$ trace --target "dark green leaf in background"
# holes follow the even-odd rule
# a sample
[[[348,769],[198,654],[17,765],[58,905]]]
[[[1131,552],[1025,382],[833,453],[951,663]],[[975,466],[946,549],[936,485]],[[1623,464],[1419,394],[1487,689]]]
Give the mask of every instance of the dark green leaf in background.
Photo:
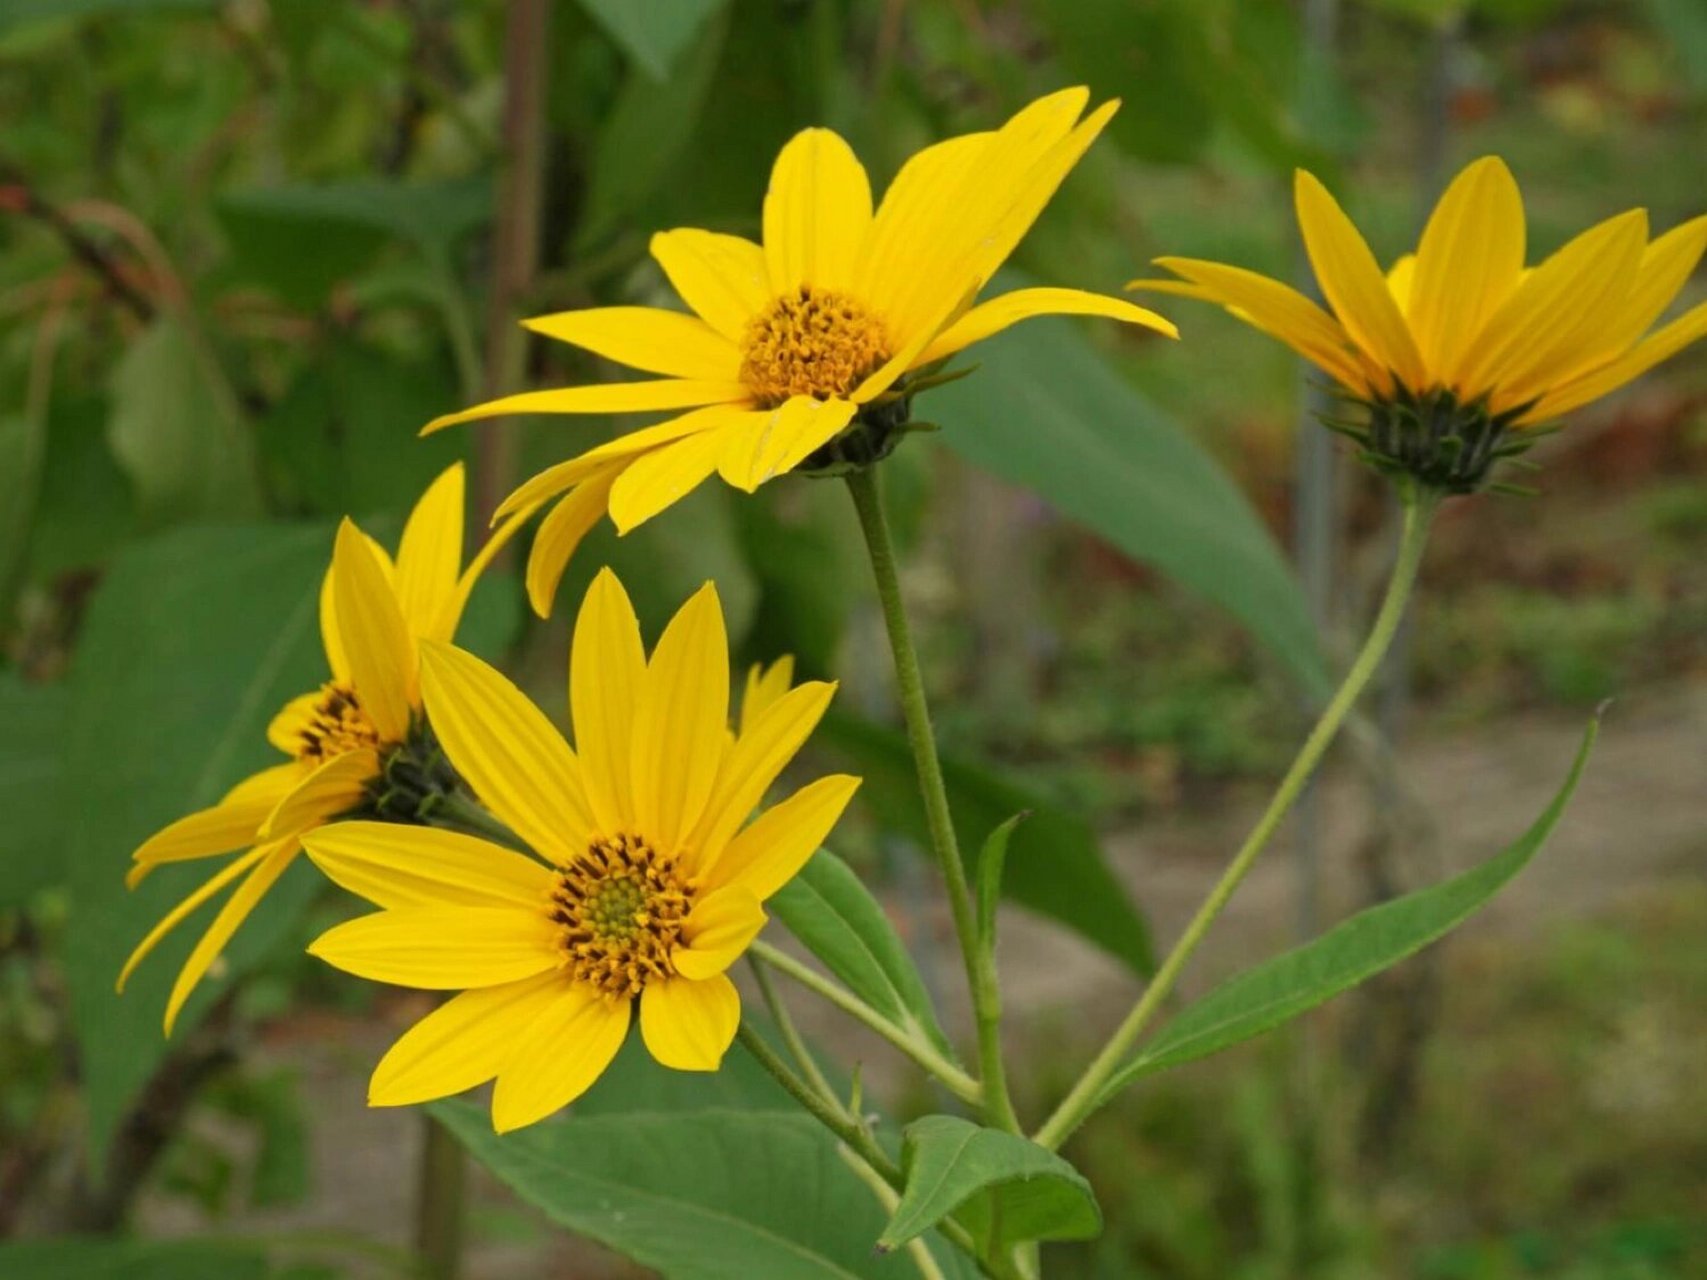
[[[645,0],[641,4],[629,0],[581,0],[581,5],[631,58],[656,80],[665,80],[671,73],[678,58],[710,16],[724,6],[727,0]]]
[[[262,1280],[270,1274],[266,1253],[260,1247],[238,1243],[198,1241],[159,1241],[65,1238],[0,1244],[0,1275],[9,1280]]]
[[[12,672],[0,672],[0,909],[21,904],[40,889],[64,877],[65,863],[59,836],[62,825],[58,788],[61,778],[61,754],[69,696],[64,684],[28,683]]]

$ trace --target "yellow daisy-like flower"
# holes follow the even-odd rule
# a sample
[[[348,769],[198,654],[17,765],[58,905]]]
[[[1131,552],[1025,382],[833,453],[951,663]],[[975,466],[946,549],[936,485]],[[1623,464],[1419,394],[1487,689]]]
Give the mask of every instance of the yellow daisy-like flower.
[[[1502,160],[1489,156],[1468,165],[1442,194],[1416,249],[1383,274],[1362,236],[1323,185],[1307,171],[1295,175],[1296,209],[1305,245],[1331,314],[1289,286],[1245,269],[1198,259],[1168,257],[1155,260],[1184,281],[1134,281],[1133,286],[1209,300],[1285,343],[1372,407],[1371,420],[1359,438],[1376,461],[1451,491],[1477,487],[1495,457],[1523,448],[1521,433],[1615,390],[1707,333],[1707,304],[1654,330],[1707,249],[1707,217],[1698,217],[1650,241],[1645,210],[1630,210],[1586,230],[1533,269],[1525,267],[1525,215],[1518,187]]]
[[[868,175],[846,142],[825,128],[801,131],[780,151],[763,205],[763,243],[692,228],[655,234],[650,251],[691,312],[617,305],[531,319],[527,327],[662,379],[523,393],[436,419],[426,430],[496,415],[690,410],[551,467],[516,490],[497,515],[564,494],[537,533],[528,568],[529,597],[543,616],[576,544],[605,511],[625,533],[686,495],[714,472],[744,492],[795,468],[868,463],[888,451],[906,417],[907,377],[1024,318],[1051,313],[1104,315],[1177,335],[1168,320],[1121,300],[1065,288],[1026,288],[971,305],[1119,105],[1109,101],[1082,119],[1090,94],[1078,87],[1028,105],[998,130],[956,137],[919,152],[905,164],[874,211]]]
[[[383,909],[329,930],[309,950],[341,969],[379,982],[461,992],[406,1033],[378,1063],[368,1091],[371,1106],[405,1105],[448,1096],[496,1079],[492,1121],[499,1132],[530,1124],[568,1104],[598,1079],[627,1036],[635,1005],[645,1045],[661,1064],[684,1071],[716,1070],[739,1025],[739,997],[726,972],[766,922],[761,903],[795,875],[836,823],[860,780],[839,774],[820,778],[753,818],[766,792],[824,714],[835,685],[813,681],[785,691],[786,677],[753,678],[738,736],[728,731],[730,675],[722,612],[710,582],[682,607],[647,658],[629,599],[608,568],[592,584],[578,617],[570,660],[570,704],[578,755],[514,685],[480,660],[445,644],[422,644],[422,686],[429,717],[452,764],[484,803],[539,859],[469,835],[364,821],[327,826],[304,837],[310,855],[329,877]]]
[[[237,886],[194,949],[174,984],[164,1016],[168,1035],[183,1004],[235,932],[299,852],[302,833],[334,817],[366,807],[381,811],[414,785],[429,782],[404,749],[419,728],[417,641],[446,641],[453,635],[477,577],[528,514],[520,513],[492,536],[466,569],[462,568],[465,479],[459,463],[441,474],[417,503],[405,527],[395,563],[388,553],[347,519],[342,523],[320,597],[320,627],[332,678],[317,690],[295,697],[270,721],[268,739],[291,760],[262,770],[239,783],[217,804],[177,820],[137,848],[126,882],[133,887],[160,865],[241,852],[163,918],[134,949],[116,983],[121,992],[136,966],[184,919],[235,882]]]

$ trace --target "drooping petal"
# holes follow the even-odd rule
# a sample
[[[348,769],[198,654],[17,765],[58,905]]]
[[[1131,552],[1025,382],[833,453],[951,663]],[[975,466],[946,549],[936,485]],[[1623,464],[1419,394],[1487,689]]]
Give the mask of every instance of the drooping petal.
[[[512,1043],[512,1051],[499,1071],[491,1108],[495,1131],[505,1133],[543,1119],[576,1099],[597,1080],[622,1046],[631,1021],[630,1001],[607,999],[592,988],[577,984],[563,984],[550,1002],[535,1011],[527,1031]]]
[[[530,979],[462,992],[423,1018],[393,1044],[374,1069],[368,1089],[368,1105],[378,1107],[410,1105],[451,1096],[493,1080],[521,1037],[530,1031],[537,1017],[555,1003],[565,984],[562,975],[550,971]]]
[[[308,952],[342,970],[370,980],[423,989],[455,990],[484,987],[518,981],[557,967],[561,958],[556,948],[558,932],[542,908],[448,907],[438,906],[379,911],[333,927],[310,944]]]
[[[168,999],[164,1019],[165,1035],[171,1035],[177,1016],[201,979],[224,950],[231,938],[294,859],[301,846],[292,839],[260,848],[263,855],[222,907],[187,959],[176,980]]]
[[[620,534],[626,534],[686,496],[714,472],[723,449],[721,432],[707,431],[694,434],[637,457],[625,468],[613,483],[609,499],[609,513]]]
[[[633,829],[632,749],[633,731],[647,664],[638,622],[627,593],[608,566],[597,574],[583,602],[574,631],[569,668],[570,705],[575,738],[589,802],[600,830],[609,834]]]
[[[648,983],[640,999],[640,1022],[644,1041],[653,1058],[665,1066],[684,1071],[714,1071],[719,1067],[740,1023],[740,1001],[737,991],[726,975],[721,974],[699,981],[682,978]]]
[[[269,785],[266,789],[257,788],[239,800],[226,799],[215,805],[180,818],[146,840],[133,854],[133,864],[127,875],[127,885],[133,888],[154,868],[160,865],[224,854],[254,844],[260,837],[260,830],[281,792],[273,785],[274,771],[270,770],[264,775]]]
[[[664,309],[640,306],[615,306],[568,311],[524,321],[529,330],[579,347],[635,369],[682,378],[715,381],[732,381],[738,377],[741,355],[734,343],[698,317]]]
[[[704,896],[693,907],[683,923],[682,943],[672,952],[672,961],[681,976],[692,981],[701,981],[723,973],[734,963],[763,928],[767,918],[758,898],[744,886],[732,885]]]
[[[292,761],[259,771],[245,778],[233,786],[221,799],[221,804],[235,804],[266,801],[274,803],[292,788],[308,768],[300,762]]]
[[[743,342],[749,325],[771,302],[765,251],[759,245],[740,237],[696,229],[678,229],[653,235],[649,250],[683,300],[714,329],[735,343]]]
[[[339,528],[333,564],[337,623],[351,674],[363,711],[383,739],[391,743],[403,740],[409,727],[416,667],[415,647],[391,586],[358,528],[347,517]]]
[[[266,733],[269,743],[280,751],[294,756],[300,748],[302,731],[313,723],[316,711],[324,697],[321,691],[300,694],[288,701],[269,723]]]
[[[261,831],[262,838],[277,839],[303,832],[329,819],[357,808],[365,798],[368,785],[380,775],[379,754],[369,748],[343,753],[313,768],[276,804],[266,818]]]
[[[429,720],[453,765],[482,801],[531,848],[558,863],[580,855],[595,827],[576,757],[544,714],[503,675],[474,656],[450,646],[422,642],[423,693]]]
[[[740,708],[740,732],[745,735],[758,720],[762,713],[793,687],[794,656],[785,654],[768,666],[756,662],[749,669]]]
[[[782,149],[774,164],[763,208],[763,239],[771,293],[785,295],[803,286],[839,292],[850,287],[872,217],[872,196],[866,172],[846,142],[831,130],[811,127],[796,134]]]
[[[858,408],[853,402],[839,399],[823,401],[799,394],[775,409],[746,415],[740,425],[721,434],[723,452],[717,461],[717,470],[729,484],[751,493],[760,485],[793,469],[847,427]]]
[[[131,974],[169,932],[196,910],[236,879],[249,871],[269,854],[270,846],[262,845],[251,849],[234,859],[185,898],[155,925],[133,950],[122,968],[115,985],[116,992],[122,993]]]
[[[1522,420],[1529,423],[1541,422],[1587,404],[1621,387],[1689,345],[1707,336],[1707,302],[1694,308],[1639,343],[1622,357],[1550,392]]]
[[[711,793],[723,752],[728,713],[729,674],[727,637],[720,603],[714,583],[708,582],[677,612],[658,641],[641,688],[633,731],[632,785],[636,823],[656,847],[674,852],[695,826]]]
[[[705,875],[704,888],[708,891],[727,885],[745,886],[762,902],[792,878],[822,843],[861,784],[859,778],[845,775],[829,775],[805,786],[783,801],[764,812],[731,841]]]
[[[336,884],[385,909],[441,907],[520,908],[544,909],[550,897],[554,876],[545,866],[523,855],[474,836],[436,828],[374,821],[349,821],[326,826],[304,834],[303,843],[314,863]]]
[[[405,526],[398,549],[395,584],[398,606],[410,634],[417,637],[432,634],[457,589],[463,551],[465,488],[464,468],[458,462],[439,475],[417,502]]]
[[[620,413],[683,409],[713,404],[738,402],[745,399],[748,391],[740,382],[715,380],[658,379],[646,381],[602,384],[518,393],[431,420],[421,431],[422,436],[465,422],[495,417],[538,414]]]
[[[549,617],[553,599],[569,561],[585,536],[606,512],[612,486],[625,464],[618,460],[582,481],[551,510],[536,532],[526,571],[526,585],[531,605],[539,617]]]
[[[914,360],[915,367],[944,358],[1025,319],[1046,315],[1063,314],[1103,316],[1141,325],[1178,338],[1176,325],[1157,314],[1119,299],[1076,289],[1040,287],[1014,290],[975,307],[939,333]]]

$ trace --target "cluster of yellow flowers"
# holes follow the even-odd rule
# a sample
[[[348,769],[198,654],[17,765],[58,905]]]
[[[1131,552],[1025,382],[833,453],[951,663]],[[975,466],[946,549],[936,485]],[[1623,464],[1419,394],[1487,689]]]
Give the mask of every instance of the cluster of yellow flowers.
[[[395,558],[347,519],[339,530],[319,607],[329,680],[281,709],[267,735],[288,760],[240,782],[219,804],[174,822],[134,852],[131,884],[162,864],[236,855],[141,940],[118,983],[191,912],[236,885],[180,973],[166,1009],[166,1029],[253,907],[303,849],[330,879],[379,908],[321,936],[312,953],[363,978],[458,993],[403,1036],[376,1067],[369,1098],[375,1106],[423,1102],[495,1080],[493,1122],[505,1131],[560,1109],[596,1081],[627,1035],[636,1003],[642,1039],[659,1063],[686,1070],[715,1070],[739,1026],[740,1000],[726,972],[765,924],[764,901],[798,871],[837,822],[860,780],[827,775],[766,808],[766,794],[825,713],[834,685],[793,682],[787,661],[750,675],[732,727],[729,650],[720,603],[710,582],[682,607],[648,655],[626,592],[607,568],[581,605],[568,663],[574,745],[501,673],[451,644],[474,581],[515,532],[549,502],[527,564],[528,597],[544,616],[575,547],[604,512],[626,533],[716,474],[743,492],[790,471],[830,474],[874,465],[897,444],[915,396],[956,352],[1025,318],[1052,313],[1108,316],[1177,337],[1170,321],[1124,300],[1066,288],[1029,288],[974,302],[1116,109],[1076,88],[1035,101],[998,129],[948,139],[913,156],[874,209],[868,176],[843,139],[821,128],[802,131],[779,154],[763,205],[763,243],[690,228],[657,234],[650,250],[690,312],[620,305],[530,320],[532,329],[661,378],[517,394],[438,419],[426,429],[507,414],[683,411],[543,471],[507,498],[481,551],[463,566],[464,475],[453,466],[426,491],[406,524]],[[1368,412],[1356,435],[1377,467],[1438,492],[1469,492],[1539,424],[1615,389],[1707,332],[1707,305],[1652,331],[1707,248],[1707,217],[1651,240],[1641,210],[1609,219],[1527,269],[1522,202],[1505,165],[1490,157],[1468,167],[1443,196],[1413,254],[1383,273],[1362,237],[1316,178],[1297,175],[1297,214],[1328,310],[1284,284],[1223,263],[1161,258],[1178,279],[1136,285],[1215,302],[1315,363]]]

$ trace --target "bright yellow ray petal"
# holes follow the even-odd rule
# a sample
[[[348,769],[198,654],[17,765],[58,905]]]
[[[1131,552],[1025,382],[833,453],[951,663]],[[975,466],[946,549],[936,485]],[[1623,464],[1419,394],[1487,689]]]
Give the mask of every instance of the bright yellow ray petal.
[[[767,918],[758,898],[743,886],[733,885],[703,896],[694,906],[683,923],[682,944],[673,949],[672,962],[680,976],[691,981],[701,981],[723,973],[734,963],[763,928]]]
[[[804,285],[841,292],[852,285],[859,255],[872,220],[872,197],[866,172],[846,142],[829,129],[811,128],[800,131],[785,145],[775,161],[763,207],[763,244],[772,294],[785,295]]]
[[[1401,256],[1389,270],[1386,277],[1389,290],[1401,312],[1408,312],[1414,283],[1416,260],[1414,253]]]
[[[517,1040],[500,1071],[491,1106],[494,1130],[503,1134],[543,1119],[575,1100],[597,1080],[622,1046],[631,1021],[630,1001],[607,999],[589,987],[565,984],[549,1003],[534,1011],[531,1024]]]
[[[270,852],[271,846],[262,845],[251,849],[233,860],[212,876],[164,916],[137,945],[127,959],[116,981],[115,990],[122,993],[132,973],[170,931],[233,881],[250,870]]]
[[[456,591],[462,561],[465,496],[464,468],[457,462],[440,474],[417,502],[405,526],[398,550],[395,582],[397,603],[410,634],[417,637],[431,634]]]
[[[640,1021],[644,1041],[653,1058],[665,1066],[684,1071],[713,1071],[718,1069],[741,1021],[739,994],[726,975],[720,974],[700,982],[681,978],[649,983],[641,996]]]
[[[536,1018],[556,1001],[565,982],[558,972],[548,972],[529,979],[460,993],[420,1020],[391,1047],[376,1066],[368,1088],[368,1105],[378,1107],[410,1105],[451,1096],[493,1080],[519,1039],[531,1029]]]
[[[691,435],[635,458],[614,481],[609,498],[609,513],[620,534],[626,534],[686,496],[714,472],[723,449],[722,432],[706,431]]]
[[[265,820],[261,832],[263,838],[274,839],[300,833],[338,815],[353,810],[364,800],[368,784],[380,776],[379,754],[369,748],[344,753],[315,767],[278,801]]]
[[[228,800],[178,819],[152,836],[133,853],[133,865],[127,875],[127,886],[134,888],[155,866],[219,855],[254,844],[259,837],[260,829],[277,800],[277,795],[259,792],[237,801]]]
[[[665,309],[640,306],[616,306],[569,311],[527,320],[524,327],[545,336],[564,341],[635,369],[689,379],[730,382],[738,377],[741,360],[738,346],[699,317]]]
[[[793,655],[784,654],[768,666],[755,663],[749,669],[740,708],[740,731],[743,735],[749,732],[763,713],[792,688],[795,665]]]
[[[729,673],[727,636],[715,584],[708,582],[685,603],[665,629],[652,656],[640,692],[633,730],[632,784],[635,816],[641,832],[660,849],[674,852],[693,829],[711,794],[723,752],[728,714]]]
[[[409,727],[416,663],[415,648],[391,586],[359,530],[347,517],[339,528],[333,565],[337,621],[351,676],[365,714],[385,741],[395,742],[403,740]]]
[[[292,761],[264,769],[248,776],[233,786],[221,799],[221,804],[234,804],[265,801],[270,805],[287,793],[308,770],[301,762]]]
[[[1471,163],[1453,180],[1437,204],[1420,239],[1408,313],[1410,327],[1432,382],[1454,386],[1464,355],[1481,326],[1509,297],[1523,271],[1525,250],[1525,219],[1520,193],[1507,167],[1498,157],[1488,156]]]
[[[572,722],[588,797],[600,830],[609,835],[633,829],[634,811],[631,776],[633,729],[646,672],[646,657],[637,619],[628,595],[609,567],[601,569],[588,590],[576,622],[568,667]]]
[[[537,509],[535,505],[512,511],[492,530],[479,550],[459,576],[454,589],[433,624],[417,637],[447,644],[454,638],[469,599],[481,576],[502,550],[531,518]]]
[[[737,381],[672,379],[664,378],[638,382],[610,383],[527,392],[505,397],[431,420],[419,434],[427,435],[457,424],[494,417],[537,414],[619,413],[683,409],[713,404],[741,402],[747,398],[747,388]]]
[[[1707,214],[1672,229],[1646,246],[1628,295],[1614,316],[1606,318],[1589,348],[1579,357],[1574,367],[1555,381],[1573,379],[1618,356],[1640,339],[1668,308],[1694,272],[1707,246]]]
[[[315,720],[315,713],[324,696],[319,690],[296,696],[286,703],[268,724],[266,735],[270,744],[282,752],[295,755],[301,745],[301,733]]]
[[[1701,304],[1652,334],[1618,359],[1551,391],[1523,420],[1531,423],[1544,421],[1575,409],[1618,389],[1689,345],[1707,336],[1707,304]]]
[[[556,968],[561,958],[556,946],[558,931],[542,909],[435,907],[380,911],[345,922],[325,932],[308,947],[309,953],[344,971],[370,980],[423,989],[459,989],[485,987],[518,981]]]
[[[350,680],[351,674],[336,613],[335,578],[335,562],[330,563],[322,579],[319,601],[319,622],[323,646],[329,666],[335,680],[347,684]]]
[[[795,875],[831,831],[862,780],[848,775],[829,775],[801,788],[787,799],[762,813],[755,821],[733,839],[705,876],[705,891],[728,885],[741,885],[763,901]]]
[[[198,942],[178,975],[168,999],[164,1017],[164,1032],[169,1037],[186,1001],[235,933],[294,859],[300,846],[292,839],[263,847],[264,855],[223,906]]]
[[[304,834],[303,843],[311,859],[334,883],[385,909],[468,906],[479,908],[519,907],[543,910],[550,897],[554,876],[545,866],[523,855],[474,836],[435,828],[374,821],[351,821],[329,825]]]
[[[649,250],[685,303],[722,335],[737,344],[744,340],[749,324],[771,301],[765,252],[759,245],[740,237],[685,227],[653,235]]]
[[[1145,326],[1177,339],[1177,326],[1154,312],[1121,300],[1077,289],[1040,287],[1015,290],[976,306],[939,333],[914,360],[915,367],[944,358],[1021,321],[1038,316],[1061,314],[1102,316]]]
[[[580,855],[595,828],[576,757],[545,715],[506,677],[471,654],[447,645],[423,642],[423,691],[429,720],[454,767],[484,803],[532,849],[560,864]]]
[[[776,409],[746,416],[740,425],[721,434],[723,450],[717,461],[717,469],[728,483],[747,492],[792,469],[846,428],[858,407],[848,400],[821,401],[809,396],[794,396]]]
[[[877,313],[894,322],[903,319],[902,302],[918,284],[920,273],[934,270],[933,263],[946,228],[945,210],[953,208],[961,193],[975,178],[995,136],[993,132],[980,132],[949,139],[925,148],[907,160],[887,190],[874,219],[855,292],[870,301]]]

